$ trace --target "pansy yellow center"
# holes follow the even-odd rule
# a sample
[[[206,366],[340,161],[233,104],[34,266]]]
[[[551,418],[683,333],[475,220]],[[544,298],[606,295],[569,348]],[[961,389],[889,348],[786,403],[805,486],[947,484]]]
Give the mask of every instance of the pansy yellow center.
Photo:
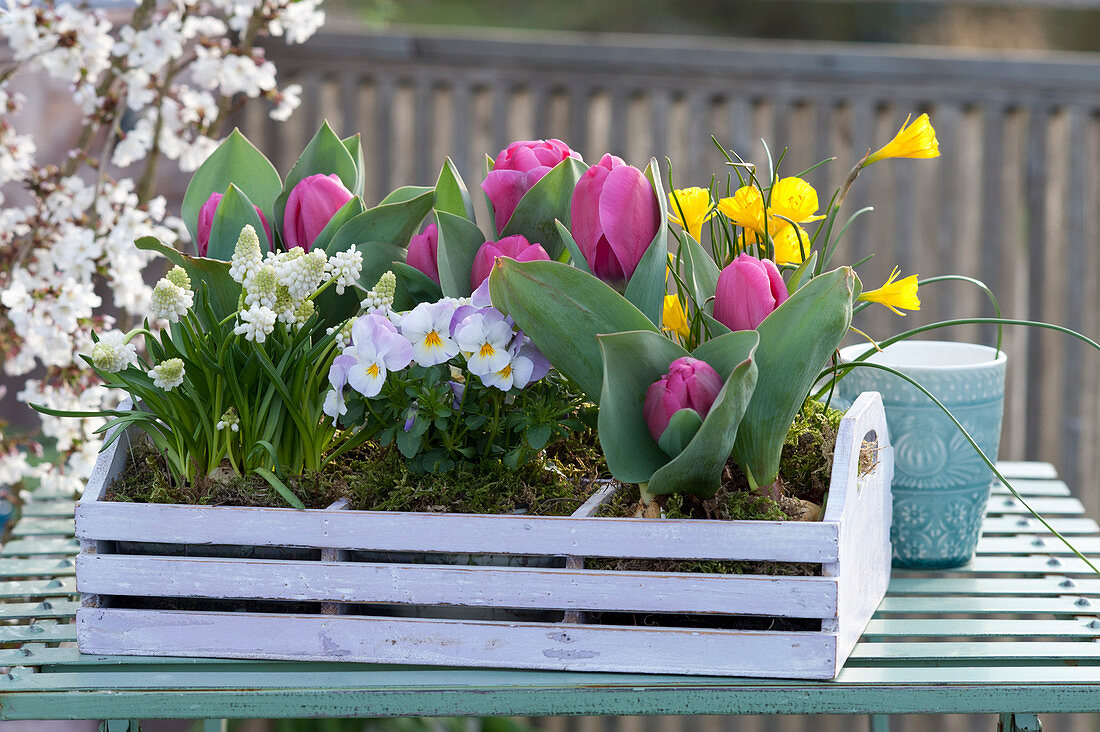
[[[508,364],[502,369],[498,372],[501,376],[506,378],[510,376],[512,372],[512,368],[510,364]]]
[[[373,378],[378,376],[380,370],[378,364],[371,364],[366,370],[368,375]]]
[[[432,348],[440,348],[443,344],[442,340],[437,331],[433,330],[426,334],[424,341],[425,345]]]
[[[484,343],[479,350],[479,357],[486,358],[495,354],[496,350],[490,343]]]

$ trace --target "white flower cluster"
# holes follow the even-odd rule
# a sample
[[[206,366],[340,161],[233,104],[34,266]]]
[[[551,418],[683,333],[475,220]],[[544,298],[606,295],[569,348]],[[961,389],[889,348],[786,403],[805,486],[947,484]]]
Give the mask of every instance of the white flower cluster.
[[[159,280],[153,291],[150,312],[154,317],[167,320],[171,323],[178,322],[193,305],[194,297],[187,274],[181,267],[177,266],[171,270],[167,276]]]
[[[136,347],[128,341],[125,334],[118,331],[111,331],[102,335],[92,348],[90,357],[94,366],[102,371],[109,373],[118,372],[132,363],[136,360]]]
[[[149,374],[153,379],[154,386],[169,392],[174,388],[180,386],[183,382],[185,370],[183,361],[179,358],[171,358],[155,365],[149,370]]]
[[[381,277],[374,287],[370,290],[360,304],[362,309],[366,313],[379,312],[386,315],[391,311],[396,290],[396,277],[391,271],[387,271]]]
[[[0,357],[6,375],[21,376],[47,366],[43,379],[28,380],[14,397],[64,410],[93,410],[110,406],[118,396],[97,385],[80,354],[119,369],[134,359],[134,346],[109,332],[95,344],[92,331],[111,331],[117,318],[98,312],[111,307],[125,328],[152,312],[173,320],[189,307],[190,288],[167,277],[157,291],[146,283],[144,271],[155,255],[135,247],[133,242],[148,235],[169,243],[187,235],[182,222],[168,215],[165,198],[155,196],[140,168],[159,158],[173,159],[182,171],[194,170],[215,149],[232,95],[267,98],[272,118],[285,120],[301,101],[301,86],[278,87],[275,68],[249,40],[268,34],[299,44],[315,32],[324,20],[319,0],[182,0],[165,3],[140,0],[127,20],[82,3],[5,0],[0,4],[0,40],[16,63],[15,73],[0,75],[0,250],[12,256],[0,256]],[[71,491],[89,471],[99,446],[86,421],[42,416],[43,435],[56,438],[67,461],[30,467],[22,450],[0,433],[0,487],[32,474],[46,488]],[[73,92],[79,126],[89,131],[63,160],[44,160],[34,139],[42,120],[22,119],[23,98],[11,90],[25,72],[43,73]],[[114,180],[100,161],[137,168],[127,177]],[[287,317],[297,320],[309,309],[297,302]]]

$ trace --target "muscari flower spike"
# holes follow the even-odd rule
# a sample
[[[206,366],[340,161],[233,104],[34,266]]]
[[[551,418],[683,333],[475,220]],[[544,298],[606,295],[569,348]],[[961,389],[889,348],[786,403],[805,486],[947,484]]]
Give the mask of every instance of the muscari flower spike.
[[[153,378],[153,385],[165,391],[169,391],[182,384],[185,371],[183,361],[179,358],[172,358],[164,361],[151,368],[149,373]]]
[[[118,331],[110,331],[102,336],[93,346],[90,355],[94,367],[106,373],[114,373],[123,369],[136,359],[136,349],[134,345],[129,343],[126,335]]]

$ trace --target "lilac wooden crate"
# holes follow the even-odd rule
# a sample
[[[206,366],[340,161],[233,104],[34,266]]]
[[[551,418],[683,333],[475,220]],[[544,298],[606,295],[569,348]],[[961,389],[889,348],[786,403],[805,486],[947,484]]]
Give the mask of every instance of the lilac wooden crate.
[[[866,392],[841,421],[826,512],[821,522],[654,520],[591,517],[614,488],[603,489],[570,517],[428,514],[345,510],[342,504],[323,510],[116,503],[102,500],[105,489],[129,459],[129,433],[101,455],[76,513],[76,532],[83,545],[76,572],[83,603],[77,614],[79,647],[84,653],[308,660],[829,679],[838,672],[886,590],[889,581],[892,455],[879,394]],[[818,563],[822,576],[763,576],[583,569],[582,557],[692,559]],[[803,619],[808,630],[736,630],[744,616]],[[858,454],[865,440],[876,445],[876,467],[860,475]]]

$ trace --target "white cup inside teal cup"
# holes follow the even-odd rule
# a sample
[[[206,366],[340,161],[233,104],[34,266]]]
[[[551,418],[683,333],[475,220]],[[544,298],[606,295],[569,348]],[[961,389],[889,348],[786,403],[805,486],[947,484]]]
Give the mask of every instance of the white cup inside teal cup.
[[[851,403],[862,391],[877,391],[882,395],[894,456],[892,545],[894,567],[917,569],[936,569],[964,565],[973,557],[995,475],[946,415],[917,388],[889,372],[871,368],[853,368],[836,386],[840,403]],[[996,460],[1002,426],[1006,355],[989,346],[965,343],[915,340],[895,343],[865,360],[891,367],[913,378],[938,398],[953,414],[992,462]],[[841,361],[854,361],[871,347],[867,343],[843,348],[840,352]]]

